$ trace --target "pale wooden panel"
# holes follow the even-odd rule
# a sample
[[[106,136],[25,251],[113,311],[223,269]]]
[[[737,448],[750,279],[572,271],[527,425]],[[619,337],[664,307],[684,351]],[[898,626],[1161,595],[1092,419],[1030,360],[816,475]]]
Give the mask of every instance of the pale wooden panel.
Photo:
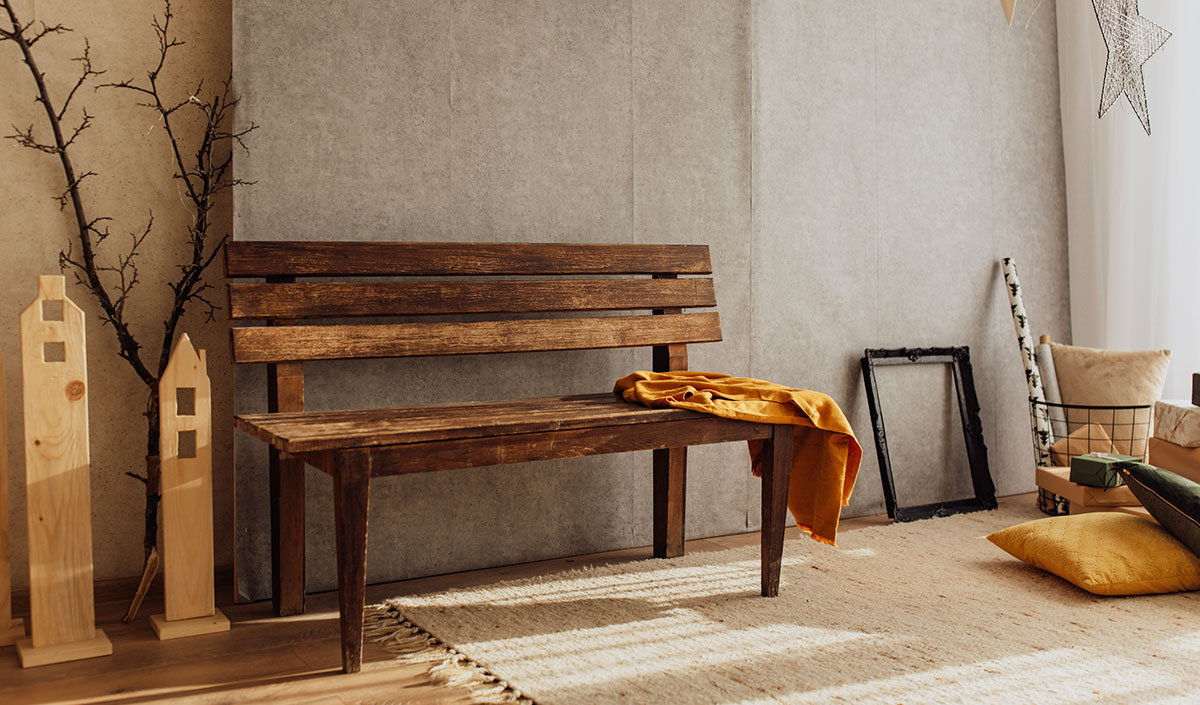
[[[7,406],[7,393],[4,356],[0,353],[0,646],[14,643],[24,636],[24,623],[21,619],[12,620],[11,583],[11,555],[8,494],[9,488],[8,469]]]
[[[170,620],[161,614],[151,615],[150,619],[151,625],[158,638],[163,641],[215,633],[229,630],[231,625],[229,620],[220,609],[215,609],[212,614],[186,619]]]
[[[8,480],[7,417],[6,402],[6,382],[4,357],[0,353],[0,635],[10,625],[12,616],[11,593],[11,573],[8,496],[9,487]],[[12,643],[0,638],[0,644]]]
[[[204,352],[196,350],[185,333],[180,339],[159,382],[160,404],[160,444],[162,485],[165,615],[167,622],[214,615],[214,584],[211,437],[211,389]],[[194,389],[193,415],[179,415],[179,389]],[[180,457],[180,433],[194,433],[194,457]]]
[[[233,241],[226,246],[226,269],[229,277],[305,276],[502,275],[644,274],[712,274],[708,245],[642,245],[531,243],[403,243],[395,242]]]
[[[31,647],[31,640],[23,640],[17,643],[18,654],[23,668],[30,668],[53,664],[108,656],[112,655],[112,644],[102,629],[95,629],[92,636],[85,640],[51,645],[44,647]]]
[[[95,640],[89,463],[88,406],[84,313],[66,297],[63,276],[41,276],[36,300],[20,316],[24,410],[32,645],[34,649]],[[63,362],[43,362],[44,344],[61,342],[66,356]],[[42,301],[62,301],[62,321],[44,321]]]
[[[516,352],[596,349],[720,341],[720,316],[715,313],[674,315],[578,318],[358,325],[247,327],[233,329],[234,360],[240,363]]]

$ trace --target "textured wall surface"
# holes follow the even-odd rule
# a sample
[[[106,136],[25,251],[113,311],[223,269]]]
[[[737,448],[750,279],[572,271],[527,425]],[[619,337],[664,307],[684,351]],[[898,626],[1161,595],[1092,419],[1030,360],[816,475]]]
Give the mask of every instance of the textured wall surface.
[[[259,183],[235,202],[236,237],[249,239],[321,238],[418,240],[708,243],[712,248],[726,342],[696,347],[693,366],[749,373],[750,312],[750,96],[749,7],[740,1],[695,2],[650,0],[456,2],[311,3],[303,9],[267,2],[239,2],[235,9],[235,57],[239,90],[245,97],[239,119],[263,125],[253,153],[239,164],[240,175]],[[421,575],[648,543],[651,539],[649,452],[391,478],[373,484],[369,571],[373,580]],[[313,409],[606,391],[619,375],[651,365],[646,349],[307,365],[306,402]],[[729,445],[694,450],[688,497],[690,531],[697,536],[745,530],[743,495],[748,482],[744,448]],[[259,442],[238,436],[238,589],[259,598],[269,588],[265,455]],[[335,581],[329,479],[309,469],[308,560],[309,589],[330,589]],[[265,402],[262,367],[238,370],[239,407],[254,410]],[[297,42],[295,37],[333,34],[327,42]]]
[[[862,480],[849,514],[879,512],[882,500],[857,362],[863,348],[932,344],[971,345],[994,474],[1001,493],[1029,491],[1033,484],[1022,376],[996,262],[1005,253],[1018,257],[1036,329],[1066,340],[1065,232],[1053,6],[1048,2],[1027,29],[1007,28],[991,0],[904,3],[760,0],[442,1],[307,3],[304,8],[247,0],[235,5],[234,52],[242,120],[263,126],[238,175],[259,182],[237,196],[236,238],[705,243],[712,249],[725,342],[693,347],[690,367],[758,376],[828,392],[845,407],[866,448]],[[644,544],[650,541],[650,457],[641,453],[391,478],[373,484],[368,577],[385,580]],[[649,350],[305,365],[310,408],[408,404],[603,390],[624,372],[649,366]],[[963,454],[947,376],[940,369],[915,369],[881,378],[901,489],[907,504],[958,491]],[[731,444],[691,450],[687,501],[689,538],[758,527],[758,481],[749,476],[744,447]],[[265,452],[258,442],[238,435],[238,586],[245,597],[265,597],[269,588]],[[335,581],[329,480],[309,469],[308,588],[329,589]],[[264,369],[252,366],[237,370],[239,410],[264,409]]]
[[[77,173],[97,172],[82,185],[89,217],[110,216],[112,236],[97,252],[105,264],[127,251],[129,232],[144,229],[148,212],[154,213],[155,231],[145,243],[139,265],[141,283],[130,297],[126,313],[146,355],[156,361],[162,326],[171,298],[165,283],[178,277],[175,265],[185,253],[185,227],[190,217],[173,182],[169,146],[152,110],[135,105],[141,100],[135,94],[109,89],[92,90],[90,85],[80,90],[68,111],[67,124],[74,126],[84,105],[96,119],[71,149]],[[61,211],[55,198],[66,186],[57,156],[21,149],[6,139],[0,145],[0,236],[5,252],[0,261],[0,315],[7,331],[0,341],[6,364],[13,578],[16,589],[27,585],[27,570],[21,378],[17,316],[35,299],[37,274],[59,274],[58,255],[75,231],[71,210]],[[144,472],[146,388],[125,361],[119,358],[113,329],[100,325],[98,304],[68,277],[67,294],[86,312],[95,576],[100,579],[140,575],[142,564],[144,487],[123,472]],[[55,102],[62,100],[75,81],[85,36],[96,69],[108,71],[103,81],[142,78],[157,60],[157,42],[151,26],[152,16],[162,14],[161,0],[76,2],[72,0],[17,0],[13,5],[23,19],[73,27],[74,33],[43,38],[33,49]],[[233,561],[232,375],[227,323],[205,323],[201,315],[189,315],[181,326],[199,347],[207,349],[214,394],[215,559],[220,566]],[[231,50],[230,0],[175,0],[172,28],[186,46],[180,47],[160,79],[166,95],[183,100],[202,77],[209,88],[229,75]],[[32,125],[38,138],[50,139],[42,106],[33,102],[36,88],[14,42],[0,42],[0,134]],[[232,217],[227,203],[214,214],[216,228],[229,232]],[[194,134],[194,125],[182,125],[184,136]]]
[[[1035,486],[1025,385],[998,259],[1012,255],[1018,264],[1033,332],[1069,341],[1065,205],[1059,113],[1054,3],[1044,3],[1028,23],[1021,9],[1011,29],[991,0],[926,0],[915,2],[758,0],[754,5],[754,275],[752,356],[754,374],[828,392],[843,406],[865,449],[862,473],[848,515],[881,512],[882,494],[858,362],[864,348],[969,345],[992,474],[1000,495],[1031,491]],[[881,369],[879,378],[899,501],[905,505],[971,495],[952,379],[943,367]]]

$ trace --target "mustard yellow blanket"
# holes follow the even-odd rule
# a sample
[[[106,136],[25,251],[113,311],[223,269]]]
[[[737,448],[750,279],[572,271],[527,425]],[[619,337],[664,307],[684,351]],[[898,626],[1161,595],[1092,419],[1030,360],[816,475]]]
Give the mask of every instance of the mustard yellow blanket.
[[[849,502],[861,460],[861,449],[844,414],[830,396],[817,392],[790,388],[762,380],[694,371],[657,372],[639,371],[618,380],[613,391],[626,401],[650,406],[683,408],[727,418],[763,423],[795,425],[793,460],[790,477],[788,506],[799,527],[821,542],[835,546],[841,507]],[[765,441],[749,441],[753,473],[759,476]]]

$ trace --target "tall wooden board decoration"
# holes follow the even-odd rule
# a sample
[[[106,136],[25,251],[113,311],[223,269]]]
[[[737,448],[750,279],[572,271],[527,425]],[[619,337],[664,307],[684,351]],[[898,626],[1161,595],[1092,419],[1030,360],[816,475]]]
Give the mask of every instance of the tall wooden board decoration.
[[[13,644],[25,636],[23,619],[12,619],[11,586],[11,576],[8,491],[9,487],[7,455],[8,448],[7,435],[7,394],[4,358],[0,354],[0,646]]]
[[[112,646],[103,631],[95,628],[90,497],[90,465],[84,312],[65,296],[64,276],[40,276],[36,301],[20,315],[20,328],[23,384],[31,627],[31,637],[16,644],[23,668],[112,654]]]
[[[151,615],[151,625],[161,640],[229,630],[229,620],[214,606],[214,580],[211,440],[211,392],[204,351],[197,352],[186,334],[181,337],[159,382],[165,605],[165,614]]]

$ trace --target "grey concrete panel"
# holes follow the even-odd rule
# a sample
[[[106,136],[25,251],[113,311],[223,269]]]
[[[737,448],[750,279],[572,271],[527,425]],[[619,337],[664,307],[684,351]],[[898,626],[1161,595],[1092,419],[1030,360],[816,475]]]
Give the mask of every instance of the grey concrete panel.
[[[847,516],[883,510],[874,446],[857,362],[863,348],[969,344],[993,475],[1001,493],[1030,491],[1033,481],[1024,379],[996,260],[1005,254],[1030,261],[1021,274],[1040,290],[1036,316],[1045,330],[1063,336],[1070,327],[1066,304],[1065,232],[1053,5],[1046,2],[1027,29],[998,22],[991,3],[923,2],[918,4],[761,1],[754,4],[754,328],[754,375],[826,391],[841,404],[865,449],[859,484]],[[902,502],[917,503],[969,491],[957,410],[944,369],[889,370],[880,383]],[[777,344],[782,331],[797,334],[797,348]],[[787,285],[805,295],[787,300]],[[815,383],[789,382],[803,374]]]
[[[237,195],[236,237],[520,241],[696,242],[712,247],[725,341],[691,349],[691,368],[750,375],[828,393],[842,406],[864,445],[864,464],[848,516],[882,511],[882,497],[857,359],[867,347],[970,344],[994,475],[1002,493],[1032,488],[1023,378],[995,260],[1017,256],[1037,330],[1067,337],[1065,230],[1052,2],[1024,29],[1006,27],[990,2],[877,3],[776,0],[517,2],[456,1],[306,6],[302,11],[258,1],[235,7],[235,60],[244,102],[238,120],[263,124],[255,150],[238,168],[261,185]],[[649,452],[392,478],[374,484],[369,572],[374,581],[646,544],[650,539]],[[435,402],[605,390],[617,376],[650,366],[649,350],[309,364],[308,400],[312,409]],[[945,369],[890,370],[882,391],[905,503],[964,491],[965,453]],[[759,481],[751,476],[743,443],[689,451],[688,537],[758,527]],[[238,436],[238,572],[245,597],[266,596],[265,455],[256,442]],[[334,575],[328,479],[309,471],[309,588],[331,588]],[[238,408],[262,408],[261,367],[238,372]],[[343,54],[295,39],[320,33],[340,38]]]
[[[633,207],[630,180],[631,121],[630,92],[630,0],[566,3],[549,0],[520,0],[516,2],[480,2],[461,0],[453,3],[451,102],[453,207],[456,239],[491,238],[521,241],[629,241]]]
[[[1025,30],[1013,32],[1004,27],[993,27],[989,39],[993,58],[993,133],[995,141],[993,164],[995,189],[992,201],[996,231],[995,257],[1012,256],[1016,260],[1033,335],[1048,334],[1057,342],[1071,342],[1068,291],[1065,192],[1057,75],[1043,69],[1057,66],[1055,6],[1048,2],[1044,8],[1045,16],[1035,15]],[[1034,456],[1028,428],[1014,421],[1028,415],[1027,390],[1007,300],[999,295],[991,305],[997,375],[993,405],[998,416],[1015,420],[1000,426],[993,437],[994,446],[1013,450],[995,458],[998,491],[1006,494],[1032,490]],[[993,275],[999,288],[1002,277],[998,267]]]
[[[652,243],[701,243],[710,245],[723,337],[722,343],[692,346],[689,352],[690,369],[749,375],[751,354],[750,177],[750,136],[747,123],[750,107],[749,4],[733,0],[697,3],[686,0],[634,0],[632,14],[634,241]],[[689,449],[686,536],[693,537],[727,534],[746,530],[747,512],[740,489],[751,480],[747,449],[740,443]],[[650,511],[649,494],[640,490],[636,494],[641,512]],[[638,479],[647,484],[651,475],[644,472]]]
[[[841,406],[868,452],[855,502],[882,503],[870,442],[868,413],[861,391],[858,362],[864,348],[874,346],[878,301],[875,108],[874,3],[760,2],[755,4],[754,227],[753,376],[827,393]],[[760,490],[757,481],[747,486],[748,501],[757,508]]]
[[[270,559],[271,547],[269,501],[269,480],[266,448],[263,443],[239,431],[234,431],[235,494],[234,513],[236,594],[239,599],[261,599],[271,595]],[[266,388],[265,368],[259,365],[239,366],[235,369],[234,380],[236,386],[235,413],[249,413],[265,410]]]
[[[697,6],[677,2],[687,31],[663,32],[673,18],[659,6],[622,0],[580,4],[530,0],[521,2],[355,3],[281,10],[266,3],[239,3],[234,28],[240,89],[247,97],[238,120],[259,123],[268,137],[239,162],[240,173],[261,183],[236,203],[236,237],[249,239],[316,238],[509,241],[699,242],[712,244],[727,338],[693,363],[744,374],[749,370],[749,169],[748,8],[734,2]],[[649,543],[650,535],[650,456],[640,453],[391,478],[373,484],[369,579],[386,580]],[[313,409],[444,402],[608,390],[618,376],[651,366],[650,350],[306,364],[306,402]],[[239,436],[238,570],[243,597],[264,598],[269,582],[264,454],[254,440]],[[712,489],[748,476],[744,444],[695,451],[691,467],[689,536],[738,531],[745,527],[745,507]],[[329,589],[335,580],[328,480],[310,469],[307,512],[308,589]],[[239,405],[263,408],[262,367],[239,373]],[[354,50],[338,56],[294,41],[311,33],[333,38]],[[688,130],[672,130],[671,120],[687,119]]]
[[[450,238],[450,4],[435,0],[377,3],[307,3],[302,6],[251,0],[234,4],[234,51],[240,124],[258,123],[252,156],[238,161],[239,177],[255,181],[255,186],[235,199],[239,236],[260,239],[387,239],[402,231],[411,239]]]

